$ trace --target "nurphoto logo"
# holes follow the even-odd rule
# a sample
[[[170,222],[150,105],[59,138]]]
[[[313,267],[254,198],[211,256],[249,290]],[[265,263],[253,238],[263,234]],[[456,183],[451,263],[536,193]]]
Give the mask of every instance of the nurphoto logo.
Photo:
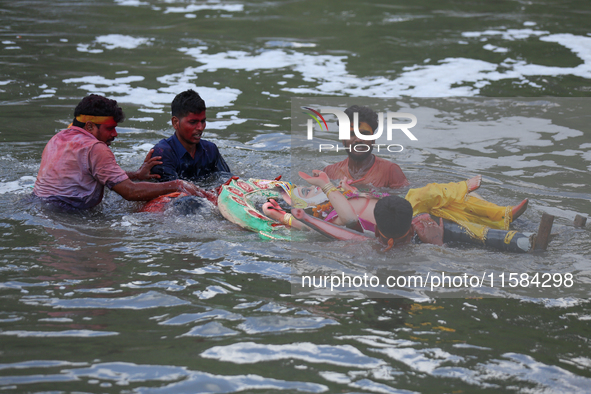
[[[417,125],[417,120],[416,116],[410,113],[398,112],[378,112],[378,128],[371,133],[363,133],[359,129],[359,113],[353,112],[353,123],[344,111],[333,107],[321,107],[316,110],[309,107],[302,107],[311,112],[303,112],[311,117],[307,122],[307,140],[312,140],[314,136],[314,121],[317,123],[321,130],[328,131],[328,125],[322,114],[332,114],[337,117],[338,123],[339,140],[348,140],[352,138],[351,132],[351,128],[357,138],[364,141],[374,141],[381,137],[385,128],[387,141],[393,141],[394,131],[399,130],[403,132],[410,140],[415,141],[419,140],[408,130]],[[371,144],[380,152],[380,147],[385,147],[390,152],[401,152],[403,149],[402,145],[396,144],[384,145],[386,144]],[[370,150],[369,145],[359,144],[347,147],[354,150],[361,152],[365,151],[360,149]],[[320,144],[319,151],[326,150],[339,150],[338,146],[330,144]],[[410,119],[410,123],[396,123],[402,118]],[[386,124],[384,128],[384,117],[386,120]]]

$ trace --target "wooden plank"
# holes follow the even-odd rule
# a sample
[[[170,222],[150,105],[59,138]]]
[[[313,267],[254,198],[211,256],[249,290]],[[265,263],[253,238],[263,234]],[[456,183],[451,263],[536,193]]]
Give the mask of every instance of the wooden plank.
[[[585,227],[587,219],[586,217],[577,214],[574,220],[574,226],[577,227],[581,228]]]
[[[541,219],[539,229],[534,241],[534,250],[542,250],[542,251],[546,250],[550,239],[550,234],[555,216],[544,213]]]

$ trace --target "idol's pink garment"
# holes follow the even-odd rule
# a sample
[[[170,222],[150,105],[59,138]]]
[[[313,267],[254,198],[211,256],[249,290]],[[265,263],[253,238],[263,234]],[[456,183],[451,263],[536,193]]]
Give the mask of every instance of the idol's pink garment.
[[[87,209],[95,206],[101,202],[105,185],[110,188],[129,178],[124,170],[117,164],[113,153],[107,145],[85,130],[75,126],[71,127],[56,134],[47,144],[42,155],[41,165],[37,177],[33,192],[36,196],[44,200],[58,203],[81,209]]]

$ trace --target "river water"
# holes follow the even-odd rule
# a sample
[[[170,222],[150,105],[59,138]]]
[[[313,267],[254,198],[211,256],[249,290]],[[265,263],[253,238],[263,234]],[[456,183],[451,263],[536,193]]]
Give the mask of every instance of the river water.
[[[289,1],[203,2],[177,0],[3,1],[0,53],[0,232],[0,387],[6,392],[94,392],[116,393],[353,392],[357,393],[588,392],[591,386],[590,325],[591,248],[589,230],[573,227],[574,216],[591,213],[589,108],[591,91],[591,37],[588,1],[418,2]],[[88,93],[99,93],[119,101],[127,115],[112,149],[124,169],[136,169],[154,143],[171,134],[169,105],[174,95],[190,87],[200,92],[208,106],[207,139],[216,143],[236,176],[270,179],[280,175],[297,183],[297,169],[311,170],[339,160],[344,153],[315,154],[291,135],[306,129],[301,107],[335,99],[338,105],[367,104],[378,111],[410,112],[417,116],[416,141],[397,135],[402,153],[379,152],[400,165],[414,188],[430,182],[454,182],[482,173],[481,196],[505,206],[529,197],[529,210],[513,224],[516,231],[535,232],[543,212],[555,215],[553,237],[547,252],[519,255],[472,247],[410,245],[383,255],[371,243],[328,242],[314,235],[296,235],[298,242],[266,241],[223,219],[213,206],[185,216],[171,210],[161,214],[138,213],[139,206],[109,192],[98,209],[80,213],[53,212],[27,203],[46,141],[71,121],[75,104]],[[496,284],[453,292],[398,288],[361,288],[349,293],[327,289],[292,295],[299,274],[320,272],[386,275],[493,275]],[[556,274],[548,289],[540,285],[499,287],[500,274]],[[335,141],[334,133],[318,133],[319,142]],[[573,274],[573,283],[563,282],[566,274]]]

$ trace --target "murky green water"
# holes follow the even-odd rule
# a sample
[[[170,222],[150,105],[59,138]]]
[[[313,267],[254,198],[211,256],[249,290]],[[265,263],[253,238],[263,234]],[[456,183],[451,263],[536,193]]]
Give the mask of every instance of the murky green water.
[[[587,392],[591,382],[589,285],[591,278],[589,230],[572,227],[574,215],[591,213],[589,107],[591,88],[591,34],[587,1],[419,2],[209,2],[138,0],[88,2],[19,1],[1,3],[0,86],[0,300],[0,387],[6,392],[357,392],[362,393]],[[109,192],[98,210],[75,214],[50,212],[28,204],[26,198],[38,169],[43,148],[51,136],[70,122],[75,104],[87,93],[99,93],[118,100],[128,116],[112,149],[124,169],[136,169],[154,143],[171,134],[169,104],[175,94],[188,88],[198,89],[208,104],[207,138],[216,143],[233,171],[242,177],[273,178],[281,174],[290,179],[300,167],[309,170],[339,160],[336,154],[319,157],[291,144],[292,97],[303,97],[312,104],[320,97],[340,98],[347,105],[364,101],[380,109],[381,97],[417,115],[416,143],[404,141],[404,152],[383,156],[399,163],[414,188],[435,181],[452,183],[481,172],[484,178],[481,195],[504,206],[530,197],[529,209],[514,225],[519,231],[534,232],[543,213],[555,214],[554,237],[546,254],[514,255],[481,249],[412,245],[385,256],[370,246],[308,238],[309,244],[265,241],[223,219],[214,207],[190,215],[137,213],[139,206]],[[292,262],[299,270],[387,274],[542,272],[574,273],[576,287],[534,291],[512,288],[479,289],[450,298],[422,291],[390,290],[371,295],[361,292],[342,297],[318,289],[313,296],[291,296]]]

